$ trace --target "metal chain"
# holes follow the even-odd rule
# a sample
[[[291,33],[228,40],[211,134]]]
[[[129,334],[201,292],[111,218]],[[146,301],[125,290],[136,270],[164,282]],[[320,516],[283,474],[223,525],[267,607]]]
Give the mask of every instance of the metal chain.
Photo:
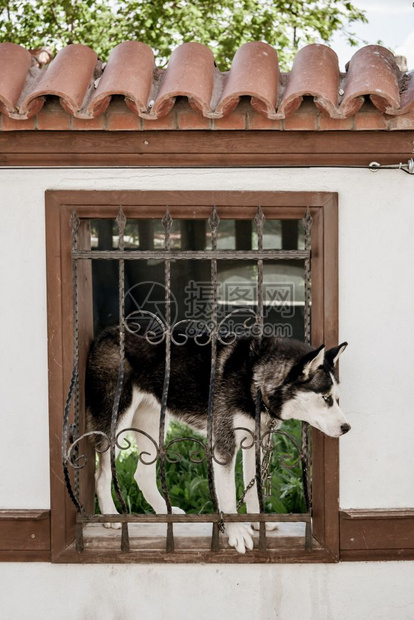
[[[263,456],[262,465],[262,483],[264,491],[264,497],[269,497],[271,494],[271,483],[272,475],[270,472],[270,468],[272,452],[271,444],[272,442],[272,434],[276,428],[277,424],[277,420],[271,419],[268,424],[269,435],[266,441],[266,445],[264,448],[265,452]],[[256,482],[256,478],[252,478],[251,480],[245,488],[237,504],[237,510],[239,510],[242,505],[249,490],[252,489]]]
[[[266,441],[266,445],[264,447],[265,452],[263,457],[262,466],[262,481],[264,492],[264,496],[267,498],[271,496],[271,488],[272,476],[270,472],[270,468],[271,460],[273,449],[273,439],[272,434],[276,429],[277,421],[273,419],[269,421],[268,426],[269,434]]]
[[[224,515],[222,511],[219,512],[220,517],[218,521],[217,522],[217,526],[219,531],[224,534],[225,532],[225,528]]]
[[[251,480],[245,488],[238,502],[236,507],[238,511],[244,502],[244,500],[249,490],[254,486],[256,481],[255,478],[252,478]]]

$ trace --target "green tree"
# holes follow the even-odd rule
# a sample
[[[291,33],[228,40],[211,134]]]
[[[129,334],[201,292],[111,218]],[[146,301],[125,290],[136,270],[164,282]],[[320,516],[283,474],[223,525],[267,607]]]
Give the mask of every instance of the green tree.
[[[218,2],[209,0],[123,0],[108,2],[96,0],[0,0],[0,41],[12,41],[28,48],[51,47],[54,53],[69,43],[81,43],[92,47],[102,60],[106,60],[110,51],[116,44],[126,40],[139,40],[151,46],[155,53],[159,66],[165,64],[174,48],[181,43],[194,40],[208,45],[213,49],[217,63],[223,69],[228,68],[237,48],[245,42],[253,40],[264,40],[277,48],[280,62],[286,66],[299,46],[310,42],[328,42],[336,31],[342,32],[352,46],[356,44],[355,35],[349,30],[355,22],[366,22],[365,14],[352,3],[344,0],[316,0],[307,2],[296,0],[222,0]]]

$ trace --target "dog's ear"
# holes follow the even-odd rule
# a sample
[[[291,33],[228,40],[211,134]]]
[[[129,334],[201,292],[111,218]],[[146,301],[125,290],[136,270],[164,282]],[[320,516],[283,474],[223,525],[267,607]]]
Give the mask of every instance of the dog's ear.
[[[287,377],[287,381],[306,381],[310,376],[314,374],[319,367],[323,366],[325,353],[325,345],[321,345],[319,348],[304,355],[296,365],[292,368]]]
[[[332,367],[334,367],[338,360],[340,356],[344,351],[348,345],[347,341],[325,352],[325,359],[328,364]]]

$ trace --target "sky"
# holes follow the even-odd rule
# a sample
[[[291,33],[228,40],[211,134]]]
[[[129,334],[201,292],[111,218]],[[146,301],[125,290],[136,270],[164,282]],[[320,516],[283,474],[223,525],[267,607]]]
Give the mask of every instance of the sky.
[[[365,10],[369,24],[354,24],[351,30],[356,33],[359,40],[358,47],[350,47],[341,35],[335,35],[330,45],[338,55],[341,70],[344,70],[345,63],[348,62],[357,49],[364,46],[364,41],[371,43],[377,43],[380,39],[383,45],[397,54],[406,56],[408,60],[408,70],[414,70],[414,13],[413,0],[353,0],[353,4],[359,8]]]

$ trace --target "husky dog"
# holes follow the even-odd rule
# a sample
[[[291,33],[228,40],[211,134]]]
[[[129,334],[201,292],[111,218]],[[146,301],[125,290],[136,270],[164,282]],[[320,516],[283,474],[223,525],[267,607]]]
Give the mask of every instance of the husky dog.
[[[297,341],[288,339],[243,337],[226,346],[218,344],[216,378],[213,417],[214,470],[219,509],[225,513],[236,513],[235,462],[237,450],[243,440],[250,442],[255,426],[255,398],[259,388],[262,402],[261,420],[263,433],[272,418],[279,427],[284,420],[295,419],[305,421],[331,437],[339,437],[350,430],[350,426],[338,403],[338,379],[335,365],[347,342],[327,351],[323,345],[316,349]],[[156,487],[156,447],[148,435],[158,442],[160,411],[165,369],[165,342],[155,345],[126,331],[125,336],[125,374],[119,409],[117,432],[133,427],[143,432],[135,434],[139,453],[146,456],[138,464],[134,477],[145,498],[156,513],[166,513],[166,503]],[[202,432],[206,431],[210,373],[211,346],[199,346],[191,338],[183,346],[171,345],[171,370],[166,413]],[[87,431],[101,431],[109,436],[113,401],[116,388],[120,355],[118,329],[111,328],[103,332],[91,345],[86,372]],[[99,463],[96,474],[96,490],[100,509],[103,514],[117,513],[111,493],[110,451],[99,453]],[[230,544],[241,553],[253,548],[252,529],[245,523],[227,523],[226,530]],[[255,453],[253,449],[243,449],[243,473],[246,486],[256,476]],[[257,494],[254,486],[246,494],[247,511],[252,514],[260,512]],[[175,506],[171,511],[176,514],[184,512]],[[99,435],[95,435],[96,447],[100,448]],[[115,528],[121,524],[105,524]]]

